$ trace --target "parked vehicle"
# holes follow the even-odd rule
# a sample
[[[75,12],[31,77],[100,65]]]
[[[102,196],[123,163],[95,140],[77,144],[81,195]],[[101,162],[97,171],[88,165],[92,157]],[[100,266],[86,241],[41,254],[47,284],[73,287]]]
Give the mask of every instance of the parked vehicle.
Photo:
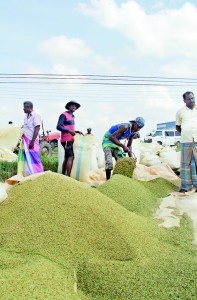
[[[58,132],[51,133],[51,131],[49,130],[46,131],[46,135],[45,133],[43,125],[43,122],[42,124],[42,133],[39,137],[40,144],[40,148],[41,154],[48,156],[51,156],[54,148],[58,147],[58,141],[60,137],[60,133]]]
[[[152,142],[156,142],[162,145],[162,144],[171,146],[178,145],[180,144],[180,140],[181,134],[177,131],[176,130],[176,126],[175,121],[173,121],[171,122],[161,123],[157,124],[157,130],[152,131],[148,134],[146,136],[144,140],[144,142],[150,143]]]
[[[144,139],[144,142],[147,143],[151,143],[152,141],[152,137],[156,131],[154,130],[152,131],[147,134],[146,135]]]
[[[174,130],[156,130],[156,131],[153,135],[151,139],[152,139],[152,142],[156,142],[162,145],[162,144],[172,146],[176,145],[176,146],[180,144],[180,138],[181,134],[178,131]]]

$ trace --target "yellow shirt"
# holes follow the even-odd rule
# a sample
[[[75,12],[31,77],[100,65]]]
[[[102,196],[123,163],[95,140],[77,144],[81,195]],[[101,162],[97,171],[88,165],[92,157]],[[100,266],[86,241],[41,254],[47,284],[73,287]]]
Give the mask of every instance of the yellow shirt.
[[[194,141],[197,142],[197,106],[196,106],[192,109],[191,109],[186,106],[177,111],[176,116],[176,125],[181,126],[181,143],[190,143]]]

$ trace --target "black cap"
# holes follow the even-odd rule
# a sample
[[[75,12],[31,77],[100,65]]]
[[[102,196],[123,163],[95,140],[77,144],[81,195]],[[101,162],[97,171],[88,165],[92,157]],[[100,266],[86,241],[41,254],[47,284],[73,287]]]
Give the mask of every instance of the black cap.
[[[76,102],[71,100],[71,101],[68,102],[65,106],[66,109],[69,109],[69,106],[72,105],[76,105],[77,109],[81,106],[80,104]]]

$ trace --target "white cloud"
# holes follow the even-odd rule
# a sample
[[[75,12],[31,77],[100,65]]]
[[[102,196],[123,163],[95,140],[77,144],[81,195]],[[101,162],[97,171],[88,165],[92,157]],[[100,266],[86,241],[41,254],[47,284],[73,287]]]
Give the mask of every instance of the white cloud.
[[[56,61],[68,61],[68,63],[70,59],[86,59],[91,53],[91,51],[80,38],[70,38],[70,39],[63,35],[60,36],[58,36],[52,37],[42,42],[38,45],[38,50],[43,53],[47,55],[48,55],[48,57]]]
[[[197,7],[188,2],[178,9],[164,9],[151,14],[146,13],[142,7],[135,0],[129,0],[118,6],[114,0],[91,0],[91,5],[84,4],[80,4],[80,9],[84,14],[93,18],[102,25],[120,32],[132,41],[134,49],[139,56],[152,56],[156,57],[177,56],[181,56],[197,58],[197,30]]]
[[[103,56],[93,53],[92,49],[88,48],[88,47],[83,40],[71,38],[71,40],[64,36],[56,36],[48,39],[40,43],[37,47],[37,49],[48,57],[52,62],[52,72],[59,74],[70,74],[77,75],[81,73],[85,68],[85,73],[89,72],[114,73],[118,73],[125,72],[126,68],[117,63],[117,58],[112,56],[107,57]],[[32,68],[33,74],[36,69],[34,70],[33,66],[30,66],[30,71]]]

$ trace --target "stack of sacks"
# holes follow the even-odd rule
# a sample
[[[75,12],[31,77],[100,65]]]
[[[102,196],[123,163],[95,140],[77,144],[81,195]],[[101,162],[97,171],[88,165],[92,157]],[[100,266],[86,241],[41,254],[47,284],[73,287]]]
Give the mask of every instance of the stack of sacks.
[[[140,163],[146,166],[151,166],[161,164],[161,161],[159,156],[158,155],[158,154],[162,147],[163,148],[162,146],[156,143],[154,143],[148,144],[144,143],[141,148]]]
[[[179,169],[180,167],[180,162],[181,156],[180,158],[181,152],[176,152],[176,150],[174,148],[170,147],[164,147],[159,153],[160,159],[162,163],[166,163],[167,164],[173,169]]]

